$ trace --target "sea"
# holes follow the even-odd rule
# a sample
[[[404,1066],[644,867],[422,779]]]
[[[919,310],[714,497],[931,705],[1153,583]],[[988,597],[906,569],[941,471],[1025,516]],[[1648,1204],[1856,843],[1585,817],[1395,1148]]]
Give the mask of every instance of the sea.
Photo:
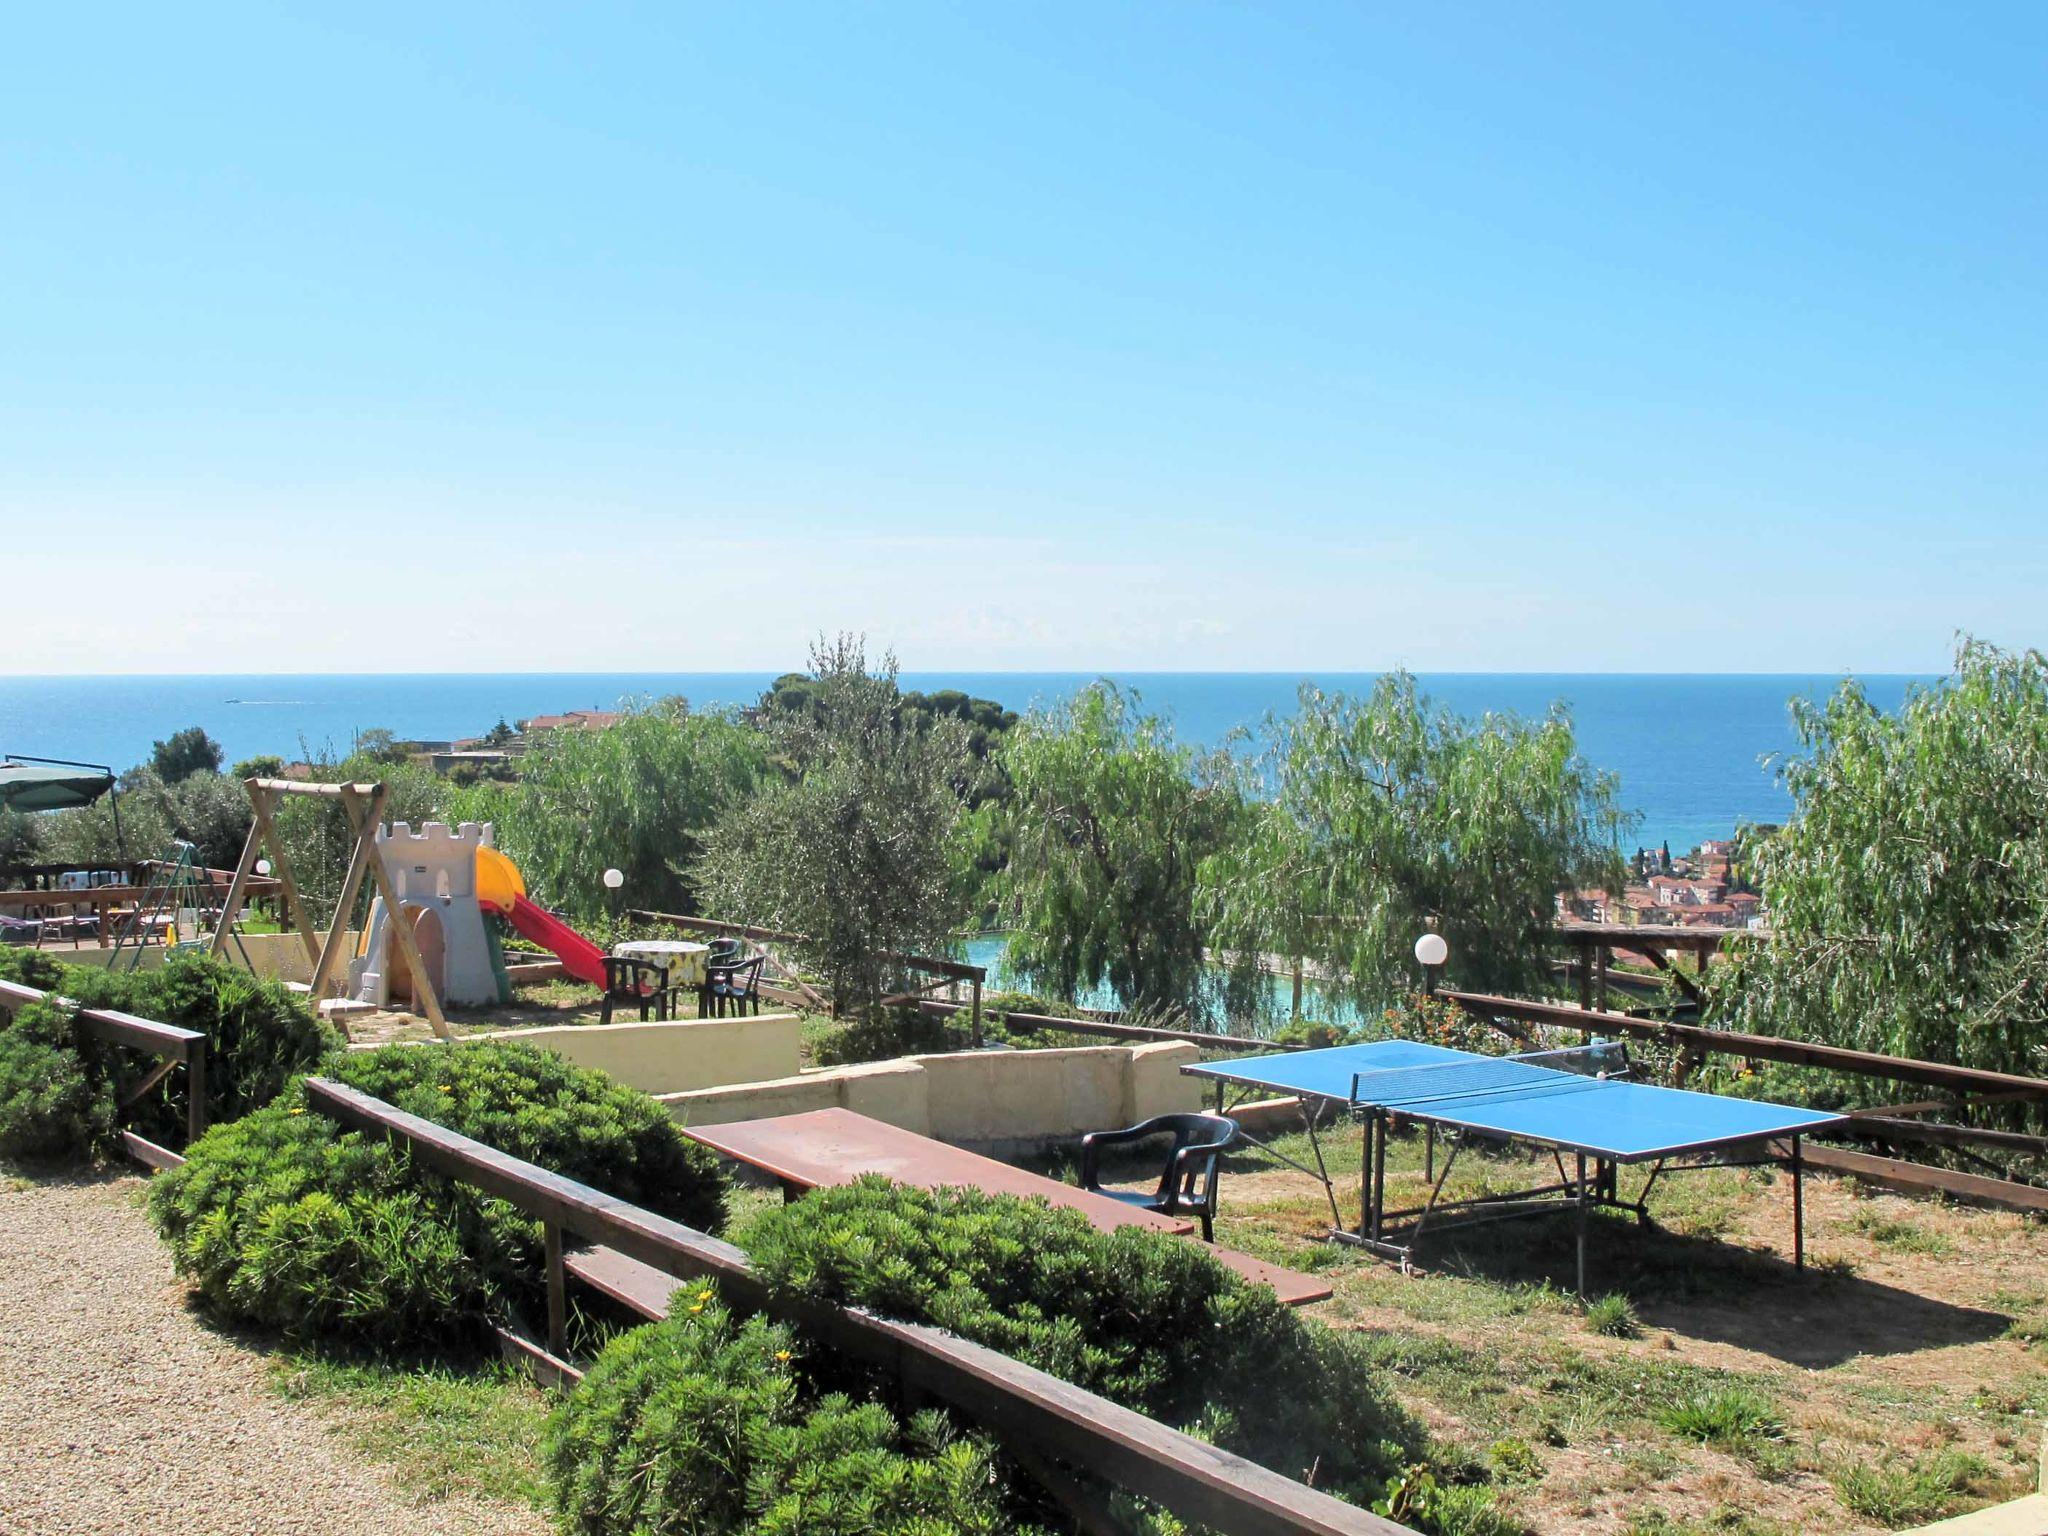
[[[154,741],[198,724],[223,746],[228,762],[268,752],[296,759],[327,749],[344,753],[361,730],[384,727],[401,739],[448,740],[482,733],[498,722],[680,694],[697,707],[751,704],[775,679],[764,673],[461,674],[0,677],[0,755],[19,753],[125,767],[147,759]],[[1418,685],[1431,699],[1460,713],[1510,712],[1534,717],[1560,701],[1571,710],[1583,753],[1595,764],[1619,775],[1623,801],[1641,819],[1630,843],[1682,852],[1744,824],[1783,821],[1791,808],[1773,764],[1799,748],[1787,714],[1790,699],[1825,697],[1843,678],[1823,675],[1454,673],[1418,675]],[[1365,692],[1376,679],[1372,673],[1152,673],[1112,673],[1188,742],[1209,747],[1293,709],[1304,680],[1330,691]],[[1088,673],[905,672],[905,688],[954,688],[1021,710],[1056,704],[1096,678]],[[1874,703],[1894,710],[1921,678],[1885,675],[1858,678]]]

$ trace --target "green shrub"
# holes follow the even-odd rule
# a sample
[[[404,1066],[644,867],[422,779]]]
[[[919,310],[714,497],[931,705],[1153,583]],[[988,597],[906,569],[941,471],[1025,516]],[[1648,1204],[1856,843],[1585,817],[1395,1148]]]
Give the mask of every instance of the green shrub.
[[[816,1063],[825,1067],[889,1060],[908,1055],[937,1054],[962,1049],[972,1042],[965,1024],[924,1014],[915,1009],[893,1008],[855,1019],[819,1037],[814,1052]]]
[[[946,1053],[973,1048],[971,1017],[965,1011],[945,1016],[926,1015],[914,1008],[896,1008],[869,1019],[858,1019],[820,1034],[813,1048],[817,1065],[831,1066],[895,1059],[902,1056]],[[1061,1017],[1083,1017],[1077,1008],[1022,992],[1001,992],[985,996],[982,1009],[984,1045],[1023,1049],[1060,1048],[1087,1043],[1083,1037],[1054,1030],[1033,1028],[1011,1023],[1012,1012]]]
[[[550,1423],[545,1450],[562,1525],[573,1536],[715,1536],[725,1533],[791,1536],[995,1536],[1011,1531],[992,1455],[983,1443],[953,1436],[944,1415],[925,1411],[902,1425],[887,1407],[837,1394],[813,1396],[800,1380],[797,1342],[789,1329],[757,1317],[738,1322],[707,1291],[682,1293],[669,1320],[623,1334],[608,1345]]]
[[[1423,1454],[1424,1436],[1377,1387],[1378,1376],[1360,1340],[1297,1317],[1265,1287],[1248,1284],[1212,1261],[1199,1245],[1143,1228],[1098,1232],[1078,1212],[972,1190],[922,1191],[870,1179],[755,1216],[738,1237],[768,1281],[786,1290],[941,1326],[1320,1487],[1367,1504]]]
[[[486,1321],[537,1305],[542,1285],[540,1227],[507,1204],[432,1175],[384,1140],[348,1133],[306,1107],[296,1088],[265,1109],[211,1131],[190,1149],[187,1163],[152,1182],[151,1211],[178,1265],[220,1315],[293,1335],[341,1334],[384,1347],[477,1336]],[[683,1138],[656,1102],[607,1078],[530,1047],[481,1044],[395,1047],[336,1059],[334,1077],[405,1110],[684,1223],[715,1231],[723,1221],[723,1177],[713,1156]]]
[[[161,968],[129,973],[126,1001],[112,1005],[146,1018],[199,1031],[208,1036],[208,1097],[210,1118],[230,1121],[273,1101],[293,1078],[309,1071],[344,1044],[339,1033],[279,982],[260,979],[239,965],[187,952],[172,953]]]
[[[238,966],[188,952],[171,954],[159,968],[116,972],[101,967],[60,965],[32,952],[0,951],[0,976],[61,995],[82,1007],[114,1010],[199,1031],[208,1037],[208,1117],[215,1122],[237,1118],[273,1100],[293,1077],[310,1070],[342,1044],[341,1037],[279,983],[263,981]],[[73,1137],[67,1147],[52,1146],[46,1156],[82,1156],[104,1151],[112,1120],[114,1052],[74,1033],[67,1012],[64,1030],[47,1033],[45,1044],[78,1059],[52,1065],[66,1080],[83,1073],[88,1099],[106,1102],[105,1125]],[[186,1076],[175,1072],[129,1111],[130,1122],[139,1133],[159,1141],[174,1140],[187,1121]],[[0,1036],[10,1028],[0,1013]]]
[[[73,1044],[71,1010],[53,1002],[41,1002],[22,1008],[10,1018],[0,1012],[0,1156],[34,1162],[69,1160],[103,1151],[111,1138],[115,1105],[110,1076]]]
[[[458,1212],[445,1185],[428,1190],[406,1156],[383,1141],[339,1133],[333,1122],[286,1101],[210,1130],[191,1150],[184,1166],[160,1174],[149,1189],[152,1216],[171,1246],[177,1270],[193,1279],[210,1309],[225,1318],[293,1336],[343,1335],[379,1346],[400,1346],[473,1327],[489,1303],[488,1265],[464,1248],[458,1224],[479,1225],[474,1204]],[[498,1234],[487,1221],[468,1235],[478,1244]]]
[[[0,979],[46,991],[59,989],[59,979],[67,969],[43,952],[0,945]]]

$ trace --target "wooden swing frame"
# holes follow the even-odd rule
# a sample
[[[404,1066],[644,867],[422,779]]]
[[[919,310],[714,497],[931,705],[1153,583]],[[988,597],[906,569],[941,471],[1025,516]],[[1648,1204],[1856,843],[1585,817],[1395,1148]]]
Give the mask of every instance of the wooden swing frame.
[[[260,854],[267,850],[284,905],[313,969],[309,992],[315,1008],[327,997],[347,939],[351,911],[367,874],[386,907],[390,930],[410,971],[415,1005],[421,1005],[438,1038],[449,1039],[450,1032],[432,980],[426,971],[376,838],[390,789],[383,783],[313,783],[254,777],[244,782],[252,802],[253,819],[209,953],[217,957],[243,903]],[[356,839],[330,926],[324,936],[317,935],[301,901],[284,843],[272,819],[280,797],[289,796],[340,800]]]

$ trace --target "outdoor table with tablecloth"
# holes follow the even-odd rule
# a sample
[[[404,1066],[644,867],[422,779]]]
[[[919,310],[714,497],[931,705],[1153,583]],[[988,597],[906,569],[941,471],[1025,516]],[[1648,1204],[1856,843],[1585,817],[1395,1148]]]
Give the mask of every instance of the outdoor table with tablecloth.
[[[650,962],[662,968],[665,989],[701,989],[706,981],[706,960],[710,947],[703,943],[675,940],[633,940],[617,943],[612,951],[615,956]]]

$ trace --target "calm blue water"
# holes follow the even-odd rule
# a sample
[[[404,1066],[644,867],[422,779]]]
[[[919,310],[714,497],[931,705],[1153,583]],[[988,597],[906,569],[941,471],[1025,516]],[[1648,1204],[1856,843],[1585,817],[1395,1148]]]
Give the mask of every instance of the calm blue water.
[[[269,751],[297,757],[305,747],[346,749],[357,730],[383,726],[402,738],[445,739],[481,733],[498,721],[581,708],[614,708],[621,700],[681,693],[699,706],[750,702],[772,681],[772,674],[652,674],[426,675],[0,678],[0,750],[128,766],[147,757],[152,742],[188,725],[201,725],[225,747],[229,761]],[[1644,818],[1637,840],[1650,847],[1667,838],[1675,852],[1728,832],[1740,821],[1781,821],[1790,805],[1760,759],[1795,748],[1785,706],[1792,695],[1824,696],[1838,678],[1789,675],[1439,674],[1420,678],[1428,695],[1465,714],[1505,710],[1534,716],[1560,698],[1572,707],[1584,753],[1597,764],[1620,774],[1626,803]],[[1206,744],[1293,706],[1299,675],[1156,673],[1119,676],[1191,741]],[[1062,699],[1092,679],[1090,674],[905,673],[906,688],[955,687],[1021,709]],[[1913,678],[1873,677],[1863,681],[1879,705],[1896,708]],[[1372,675],[1325,673],[1314,679],[1324,688],[1363,691]]]

